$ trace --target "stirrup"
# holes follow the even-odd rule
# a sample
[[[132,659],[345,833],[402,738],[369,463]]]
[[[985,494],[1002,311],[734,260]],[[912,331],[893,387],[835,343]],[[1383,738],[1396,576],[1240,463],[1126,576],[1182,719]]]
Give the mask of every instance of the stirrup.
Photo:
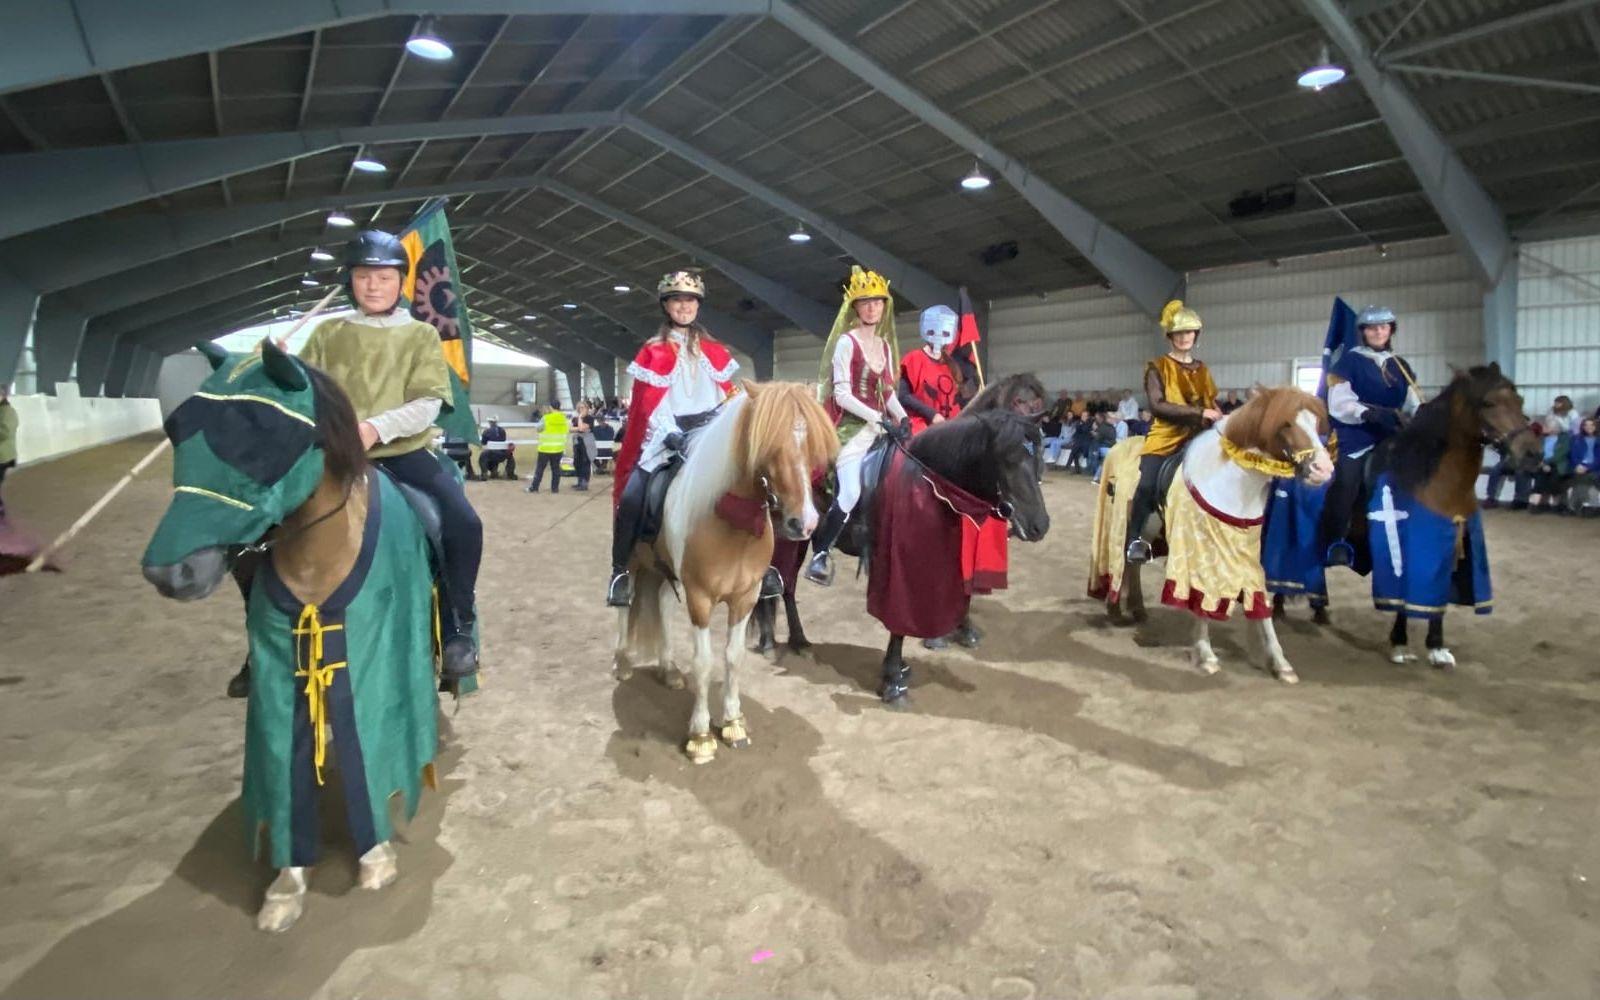
[[[1325,565],[1351,567],[1354,563],[1354,548],[1349,542],[1340,540],[1333,543],[1329,546],[1325,555]]]
[[[625,608],[630,606],[632,598],[631,578],[628,572],[624,571],[614,575],[611,580],[608,589],[606,602],[607,606]]]
[[[1125,553],[1126,561],[1131,564],[1142,564],[1148,562],[1153,557],[1153,551],[1149,543],[1140,536],[1129,543]]]
[[[835,570],[829,550],[824,550],[816,553],[808,563],[805,573],[806,579],[818,585],[826,587],[831,586],[834,580]]]
[[[456,680],[474,675],[479,671],[479,655],[477,647],[470,633],[463,632],[455,635],[445,641],[441,657],[441,677],[446,680]]]
[[[782,597],[784,592],[784,584],[781,576],[775,567],[770,566],[765,569],[762,579],[758,599],[770,599]]]

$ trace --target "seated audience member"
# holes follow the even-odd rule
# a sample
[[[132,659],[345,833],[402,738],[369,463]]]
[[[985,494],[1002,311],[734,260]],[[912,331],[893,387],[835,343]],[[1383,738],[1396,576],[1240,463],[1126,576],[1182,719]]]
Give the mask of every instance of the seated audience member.
[[[1118,432],[1121,422],[1116,420],[1114,413],[1102,413],[1093,428],[1092,436],[1093,446],[1089,456],[1090,464],[1089,470],[1094,482],[1098,483],[1103,462],[1106,456],[1118,440]]]
[[[1505,480],[1509,477],[1513,483],[1513,498],[1510,505],[1513,510],[1527,510],[1532,491],[1534,478],[1543,462],[1543,451],[1544,443],[1542,440],[1540,454],[1526,456],[1519,461],[1513,458],[1509,452],[1501,455],[1498,462],[1489,474],[1483,508],[1491,509],[1501,507],[1500,492]]]
[[[1064,443],[1063,436],[1063,421],[1058,407],[1052,407],[1042,420],[1041,428],[1045,453],[1044,461],[1049,466],[1057,463]]]
[[[1140,408],[1137,417],[1131,420],[1125,421],[1125,437],[1148,435],[1152,416],[1150,410],[1146,408]]]
[[[482,450],[479,457],[480,479],[485,481],[495,477],[497,472],[511,460],[512,453],[505,429],[499,426],[497,418],[491,416],[481,436]],[[514,465],[510,465],[504,472],[506,478],[514,478]]]
[[[1139,411],[1139,405],[1132,390],[1122,390],[1121,398],[1116,410],[1116,415],[1121,422],[1137,418]]]
[[[1227,394],[1226,398],[1220,401],[1218,407],[1221,412],[1225,414],[1230,413],[1238,409],[1242,406],[1244,401],[1241,399],[1239,390],[1230,390]]]
[[[1077,426],[1067,464],[1068,469],[1074,473],[1091,471],[1096,464],[1094,460],[1099,444],[1096,435],[1097,428],[1105,421],[1106,414],[1098,410],[1091,415],[1084,418]]]
[[[1551,410],[1541,421],[1545,434],[1572,433],[1577,429],[1579,415],[1574,410],[1574,404],[1568,395],[1558,395],[1553,401]]]
[[[1557,510],[1558,498],[1565,495],[1567,478],[1570,471],[1569,454],[1573,435],[1566,432],[1547,432],[1541,442],[1541,457],[1532,477],[1531,493],[1537,496],[1538,500],[1531,502],[1531,512],[1544,513]]]
[[[1566,483],[1567,489],[1577,499],[1575,503],[1582,504],[1595,496],[1595,490],[1600,487],[1600,436],[1597,431],[1600,421],[1593,416],[1582,420],[1576,433],[1572,434],[1567,453],[1570,475]]]

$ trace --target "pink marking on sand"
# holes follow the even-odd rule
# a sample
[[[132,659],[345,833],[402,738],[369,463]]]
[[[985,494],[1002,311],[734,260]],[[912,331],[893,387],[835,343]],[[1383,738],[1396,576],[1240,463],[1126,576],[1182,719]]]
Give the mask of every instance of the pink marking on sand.
[[[751,955],[750,962],[753,964],[759,964],[774,956],[774,952],[770,950],[760,950]]]

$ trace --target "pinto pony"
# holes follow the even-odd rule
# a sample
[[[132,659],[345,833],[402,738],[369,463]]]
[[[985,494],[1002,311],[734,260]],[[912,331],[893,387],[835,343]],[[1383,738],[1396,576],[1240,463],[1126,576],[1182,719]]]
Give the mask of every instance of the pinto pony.
[[[1326,429],[1326,409],[1320,400],[1295,388],[1262,389],[1245,405],[1196,437],[1178,457],[1165,495],[1164,538],[1168,552],[1162,603],[1189,611],[1196,617],[1191,662],[1206,674],[1221,669],[1208,637],[1211,620],[1226,620],[1235,601],[1244,607],[1246,617],[1258,623],[1267,670],[1289,684],[1299,680],[1276,639],[1260,556],[1261,527],[1273,477],[1294,476],[1314,485],[1326,482],[1334,469],[1318,433]],[[1142,436],[1115,445],[1107,457],[1096,503],[1088,595],[1105,599],[1113,620],[1122,620],[1124,605],[1135,621],[1145,620],[1139,565],[1127,563],[1123,545],[1134,490],[1138,481]]]
[[[174,496],[143,557],[143,574],[164,596],[190,602],[215,591],[242,545],[263,555],[249,592],[247,615],[252,671],[247,710],[241,803],[253,845],[266,833],[277,872],[256,919],[262,930],[285,931],[303,912],[308,873],[318,851],[317,803],[325,764],[339,764],[349,828],[359,855],[359,885],[380,890],[398,876],[388,800],[399,794],[408,816],[415,813],[423,786],[432,787],[437,737],[435,614],[428,542],[422,524],[393,480],[367,463],[351,402],[329,377],[264,341],[259,354],[229,355],[210,344],[200,345],[216,371],[165,423],[174,447]]]
[[[714,760],[717,739],[712,735],[708,703],[713,663],[711,617],[717,605],[726,605],[729,631],[725,652],[723,715],[717,734],[732,748],[748,747],[750,738],[741,713],[736,670],[742,656],[747,622],[757,601],[761,579],[772,558],[775,532],[790,540],[806,540],[815,528],[818,516],[811,485],[812,470],[830,465],[838,451],[837,436],[813,389],[796,383],[745,384],[692,442],[684,465],[667,491],[659,536],[636,547],[630,567],[635,583],[631,606],[619,610],[614,672],[619,680],[629,677],[636,662],[651,649],[668,688],[683,688],[685,679],[672,660],[668,622],[680,584],[694,634],[695,703],[689,721],[685,753],[697,764]]]

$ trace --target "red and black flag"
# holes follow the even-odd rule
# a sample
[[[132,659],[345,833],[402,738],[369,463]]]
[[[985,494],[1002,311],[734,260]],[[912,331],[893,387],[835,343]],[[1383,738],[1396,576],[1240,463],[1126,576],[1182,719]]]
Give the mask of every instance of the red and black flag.
[[[962,286],[958,293],[958,310],[959,317],[956,338],[951,350],[951,356],[956,359],[970,379],[975,381],[975,387],[963,392],[964,399],[969,399],[984,387],[984,379],[979,353],[981,338],[974,308],[966,288]]]

